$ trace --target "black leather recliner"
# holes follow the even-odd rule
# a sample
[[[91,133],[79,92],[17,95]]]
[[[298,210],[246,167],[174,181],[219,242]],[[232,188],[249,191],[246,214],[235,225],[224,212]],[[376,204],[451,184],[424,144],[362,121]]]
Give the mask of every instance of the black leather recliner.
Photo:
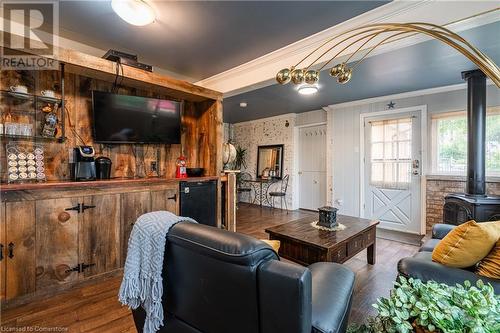
[[[203,225],[181,222],[174,226],[168,233],[163,272],[164,292],[163,290],[164,325],[159,332],[182,333],[300,333],[330,333],[345,332],[349,315],[354,283],[354,273],[344,266],[332,263],[316,263],[308,267],[279,261],[279,257],[266,243],[248,236]],[[140,307],[132,312],[138,332],[142,332],[145,315],[144,310]]]
[[[432,252],[434,248],[455,226],[447,224],[435,224],[432,230],[432,238],[423,244],[418,253],[411,257],[401,259],[398,264],[398,273],[404,276],[416,278],[425,281],[433,280],[437,282],[453,285],[457,283],[462,283],[467,280],[474,284],[480,279],[486,283],[491,283],[496,293],[500,293],[500,281],[475,274],[474,267],[466,269],[457,268],[445,266],[439,263],[432,261]]]

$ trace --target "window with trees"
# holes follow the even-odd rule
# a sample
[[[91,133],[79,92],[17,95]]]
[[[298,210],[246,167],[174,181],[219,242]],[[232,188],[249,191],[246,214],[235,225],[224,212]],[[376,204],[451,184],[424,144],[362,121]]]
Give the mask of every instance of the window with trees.
[[[432,171],[434,174],[455,175],[465,175],[467,163],[467,120],[465,111],[453,112],[432,115]],[[492,108],[487,110],[486,131],[486,174],[492,176],[500,176],[500,107],[496,108]]]

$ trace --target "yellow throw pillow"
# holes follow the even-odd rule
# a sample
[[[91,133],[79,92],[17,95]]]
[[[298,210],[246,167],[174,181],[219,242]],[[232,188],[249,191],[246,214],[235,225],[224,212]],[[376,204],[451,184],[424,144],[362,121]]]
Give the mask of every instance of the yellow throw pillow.
[[[476,271],[477,274],[490,278],[496,279],[500,279],[500,239],[499,239],[491,252],[480,262]]]
[[[471,267],[488,255],[500,236],[500,221],[496,222],[491,222],[477,223],[472,220],[456,227],[442,239],[434,249],[432,255],[432,260],[447,266],[461,268]]]
[[[278,240],[268,240],[262,239],[262,241],[266,243],[272,247],[277,254],[279,251],[280,245],[280,241]]]

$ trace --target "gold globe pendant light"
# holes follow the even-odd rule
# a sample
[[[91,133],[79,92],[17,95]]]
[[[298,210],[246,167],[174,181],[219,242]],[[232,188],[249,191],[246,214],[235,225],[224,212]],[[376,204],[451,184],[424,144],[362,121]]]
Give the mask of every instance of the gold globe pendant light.
[[[357,66],[375,49],[381,45],[410,35],[423,34],[438,40],[452,47],[471,61],[489,78],[500,88],[500,70],[497,64],[486,55],[463,38],[457,34],[442,26],[429,23],[415,22],[411,23],[387,23],[373,24],[352,29],[330,38],[317,48],[311,52],[295,65],[289,68],[280,70],[275,78],[279,84],[286,84],[291,81],[297,85],[305,83],[310,84],[316,84],[319,80],[321,70],[341,56],[350,48],[359,45],[355,51],[343,62],[335,64],[329,71],[330,75],[336,78],[338,83],[343,84],[349,82]],[[326,55],[338,46],[342,49],[316,70],[311,70]],[[349,60],[363,52],[362,56],[350,67],[346,66]],[[315,54],[319,54],[313,61],[303,68],[298,67]]]

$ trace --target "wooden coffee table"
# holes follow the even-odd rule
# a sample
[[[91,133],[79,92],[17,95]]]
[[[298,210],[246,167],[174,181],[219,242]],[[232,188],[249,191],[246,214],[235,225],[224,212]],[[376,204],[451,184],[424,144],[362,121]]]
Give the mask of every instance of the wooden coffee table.
[[[367,248],[367,260],[369,264],[375,264],[376,250],[376,226],[380,222],[360,218],[338,215],[336,220],[347,227],[341,231],[327,231],[317,229],[311,226],[311,223],[318,220],[318,217],[313,216],[265,229],[271,240],[279,240],[281,244],[279,251],[279,256],[303,265],[308,265],[317,262],[330,262],[343,263],[361,251]]]

